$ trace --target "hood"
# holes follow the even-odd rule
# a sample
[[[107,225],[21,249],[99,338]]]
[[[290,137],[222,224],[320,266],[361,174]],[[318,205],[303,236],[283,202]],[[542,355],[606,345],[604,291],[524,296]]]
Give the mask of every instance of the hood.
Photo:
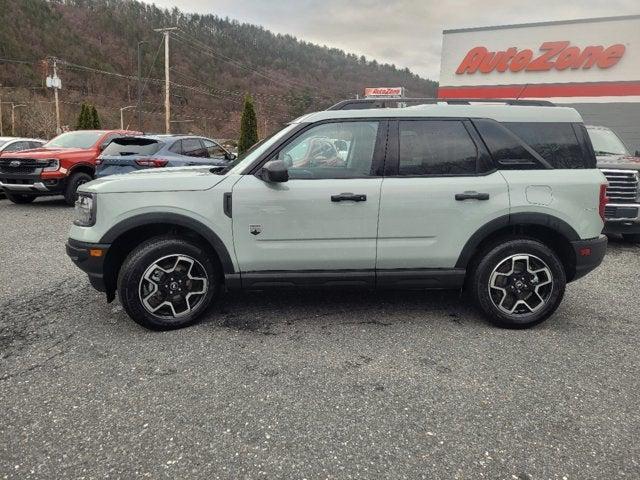
[[[211,172],[211,166],[197,166],[193,167],[176,167],[141,170],[129,173],[112,175],[91,181],[81,186],[80,191],[96,193],[130,193],[176,191],[199,191],[211,188],[224,179],[225,175],[218,175]]]
[[[597,156],[597,167],[603,169],[617,169],[636,170],[640,171],[640,157],[620,155],[610,155],[606,156]]]
[[[4,156],[6,157],[44,159],[51,158],[56,158],[60,156],[71,156],[81,154],[85,154],[93,149],[67,148],[41,147],[41,148],[25,150],[17,152],[5,152]]]

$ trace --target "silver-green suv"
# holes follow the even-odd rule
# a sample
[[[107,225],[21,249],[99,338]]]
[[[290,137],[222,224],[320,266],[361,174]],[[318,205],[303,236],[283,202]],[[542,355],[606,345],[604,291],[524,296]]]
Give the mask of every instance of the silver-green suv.
[[[135,321],[149,328],[168,329],[194,324],[224,289],[255,289],[295,287],[465,289],[489,320],[500,326],[525,327],[539,323],[556,311],[567,285],[600,265],[606,250],[606,238],[602,234],[607,179],[596,167],[596,158],[580,115],[573,109],[548,106],[432,104],[399,109],[331,110],[302,116],[225,168],[189,167],[139,172],[97,180],[81,186],[76,218],[66,249],[76,265],[88,273],[91,283],[112,301],[117,291],[124,309]]]

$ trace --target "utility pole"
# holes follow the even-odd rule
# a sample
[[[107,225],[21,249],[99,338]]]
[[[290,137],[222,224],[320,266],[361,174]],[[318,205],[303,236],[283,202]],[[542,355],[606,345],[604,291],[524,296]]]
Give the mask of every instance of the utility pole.
[[[15,136],[15,109],[20,107],[24,107],[27,105],[23,104],[17,104],[11,103],[11,108],[12,108],[11,112],[12,128],[12,136]]]
[[[169,46],[169,42],[170,32],[176,30],[178,27],[167,27],[169,28],[156,29],[154,30],[158,32],[162,32],[164,36],[165,52],[165,133],[170,133],[170,128],[171,124],[170,117],[170,82],[169,75],[170,69]]]
[[[0,92],[0,136],[3,136],[3,131],[2,114],[2,96]]]
[[[137,100],[138,108],[138,130],[143,133],[143,120],[142,99],[143,95],[142,78],[142,64],[141,49],[141,45],[147,43],[146,41],[138,41],[137,52],[138,76],[138,96]]]

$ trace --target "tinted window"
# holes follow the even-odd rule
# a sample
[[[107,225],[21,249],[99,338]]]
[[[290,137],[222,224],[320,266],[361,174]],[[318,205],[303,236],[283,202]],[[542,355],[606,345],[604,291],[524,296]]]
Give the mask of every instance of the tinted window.
[[[217,143],[210,140],[202,140],[203,143],[209,157],[225,157],[226,151]]]
[[[530,122],[526,123],[502,123],[525,142],[554,168],[562,169],[585,168],[585,162],[582,149],[575,134],[572,124],[568,123],[547,123]]]
[[[182,152],[182,142],[183,141],[179,140],[175,142],[174,142],[168,150],[174,153],[181,154]]]
[[[378,122],[359,122],[340,122],[323,124],[312,127],[301,134],[279,151],[275,159],[282,160],[288,165],[290,178],[306,179],[331,178],[351,178],[368,176],[372,174],[373,158],[378,130]]]
[[[493,120],[480,119],[473,121],[498,166],[503,169],[511,168],[520,169],[539,169],[545,167],[536,158],[533,154],[528,151],[517,136],[499,123]]]
[[[187,156],[196,157],[207,157],[206,149],[205,151],[200,140],[196,138],[188,138],[182,140],[182,154]]]
[[[399,175],[459,175],[476,173],[477,149],[462,122],[458,121],[400,121]]]
[[[32,142],[34,141],[28,143],[30,143],[30,148],[36,149],[34,148],[40,148],[43,144],[45,142]]]
[[[112,141],[104,150],[102,154],[106,156],[117,156],[140,155],[151,155],[157,152],[161,148],[162,144],[156,140],[139,138],[120,138]]]

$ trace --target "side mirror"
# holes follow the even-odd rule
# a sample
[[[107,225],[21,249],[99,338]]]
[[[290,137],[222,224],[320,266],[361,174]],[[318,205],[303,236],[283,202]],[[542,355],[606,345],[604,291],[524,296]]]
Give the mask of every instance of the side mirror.
[[[104,151],[106,148],[111,142],[111,139],[100,144],[98,148],[100,152]]]
[[[225,153],[225,158],[230,161],[232,161],[236,159],[237,157],[235,154],[228,152]]]
[[[284,162],[280,160],[274,160],[266,163],[262,168],[260,172],[260,176],[265,182],[274,183],[278,183],[287,182],[289,178],[288,169]]]

